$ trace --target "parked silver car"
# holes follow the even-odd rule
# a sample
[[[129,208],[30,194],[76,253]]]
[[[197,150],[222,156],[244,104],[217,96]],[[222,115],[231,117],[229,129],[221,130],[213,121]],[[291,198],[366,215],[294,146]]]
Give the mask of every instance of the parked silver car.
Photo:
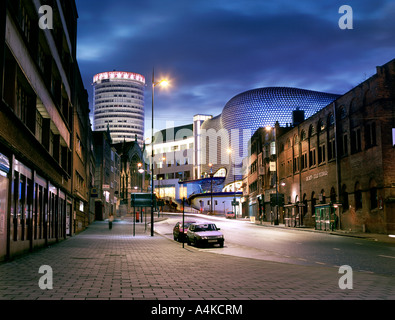
[[[223,234],[219,230],[215,224],[211,222],[205,222],[201,223],[194,223],[189,226],[187,233],[187,241],[188,245],[194,244],[196,246],[205,246],[219,244],[220,247],[223,247],[224,243],[224,238]]]

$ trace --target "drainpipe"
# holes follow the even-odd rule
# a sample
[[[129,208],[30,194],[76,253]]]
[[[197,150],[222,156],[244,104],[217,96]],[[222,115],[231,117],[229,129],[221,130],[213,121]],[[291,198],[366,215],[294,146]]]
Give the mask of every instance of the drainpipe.
[[[341,186],[340,188],[341,182],[341,173],[340,162],[340,158],[338,150],[338,146],[337,127],[337,123],[336,106],[335,102],[333,102],[334,122],[335,143],[336,161],[336,172],[337,190],[337,194],[340,200],[340,194]],[[338,207],[339,213],[339,229],[341,229],[341,214],[342,208]]]

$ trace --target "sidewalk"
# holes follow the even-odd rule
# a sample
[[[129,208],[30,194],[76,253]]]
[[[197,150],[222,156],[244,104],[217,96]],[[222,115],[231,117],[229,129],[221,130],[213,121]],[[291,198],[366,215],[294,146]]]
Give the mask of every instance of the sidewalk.
[[[339,289],[340,270],[334,267],[297,265],[216,254],[193,249],[156,234],[151,238],[149,230],[145,231],[145,223],[136,223],[136,236],[132,235],[133,221],[129,218],[114,222],[110,231],[107,222],[94,222],[84,232],[52,246],[23,256],[12,261],[0,264],[0,300],[267,300],[314,300],[338,300],[351,299],[356,300],[377,299],[382,300],[395,299],[395,281],[394,277],[361,272],[353,272],[353,288],[345,290]],[[43,274],[38,273],[42,265],[49,266],[53,272],[53,288],[43,290],[38,285]]]
[[[313,227],[308,227],[304,226],[300,227],[289,227],[284,224],[274,225],[269,222],[264,222],[261,224],[258,220],[254,223],[257,225],[261,225],[265,227],[281,228],[284,229],[304,231],[322,233],[335,235],[369,239],[370,240],[395,244],[395,236],[385,235],[387,234],[365,233],[345,230],[332,230],[334,231],[317,230]]]

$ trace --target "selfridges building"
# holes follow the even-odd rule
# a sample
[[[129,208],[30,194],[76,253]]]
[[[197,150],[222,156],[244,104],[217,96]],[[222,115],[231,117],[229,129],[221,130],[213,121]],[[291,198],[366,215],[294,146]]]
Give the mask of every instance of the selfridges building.
[[[267,87],[250,90],[239,94],[232,98],[225,106],[221,114],[204,122],[201,127],[200,148],[202,161],[201,166],[202,172],[209,172],[226,174],[225,184],[241,179],[242,175],[241,169],[242,159],[248,155],[248,141],[252,135],[259,127],[274,126],[277,120],[281,127],[293,126],[293,111],[298,110],[304,111],[304,118],[308,118],[338,98],[340,95],[287,87]]]

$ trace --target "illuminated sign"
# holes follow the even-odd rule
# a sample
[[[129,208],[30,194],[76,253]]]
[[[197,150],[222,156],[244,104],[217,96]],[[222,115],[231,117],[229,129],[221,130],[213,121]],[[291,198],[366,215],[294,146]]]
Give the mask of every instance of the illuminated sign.
[[[145,77],[139,74],[135,73],[127,72],[114,71],[112,72],[105,72],[97,74],[93,77],[93,82],[97,82],[103,80],[111,79],[116,80],[132,80],[139,81],[143,83],[145,83]]]

